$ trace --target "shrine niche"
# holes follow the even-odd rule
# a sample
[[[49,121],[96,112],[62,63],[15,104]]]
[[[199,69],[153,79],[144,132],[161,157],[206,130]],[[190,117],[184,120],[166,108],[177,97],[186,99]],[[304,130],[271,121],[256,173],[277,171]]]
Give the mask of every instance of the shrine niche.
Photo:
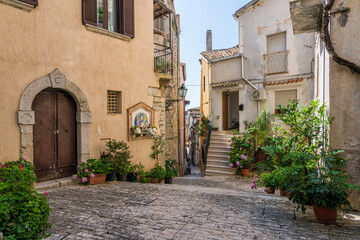
[[[132,107],[127,110],[128,114],[128,140],[130,141],[145,139],[151,139],[151,134],[148,134],[147,128],[153,126],[154,124],[155,110],[144,103],[141,102]],[[134,130],[135,129],[139,130],[139,132],[135,133]]]

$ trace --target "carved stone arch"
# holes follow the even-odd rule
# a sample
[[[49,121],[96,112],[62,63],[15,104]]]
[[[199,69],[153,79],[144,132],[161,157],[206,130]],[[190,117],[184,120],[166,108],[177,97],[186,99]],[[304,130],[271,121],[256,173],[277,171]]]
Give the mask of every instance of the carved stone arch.
[[[75,101],[77,110],[76,114],[77,130],[77,158],[78,166],[82,162],[90,158],[90,125],[92,118],[87,99],[85,95],[77,85],[65,78],[67,77],[56,68],[53,72],[32,82],[26,87],[21,96],[19,104],[18,118],[18,122],[20,129],[20,154],[27,156],[29,160],[33,162],[33,126],[35,123],[35,114],[32,110],[32,104],[37,94],[48,88],[60,89],[70,94]]]

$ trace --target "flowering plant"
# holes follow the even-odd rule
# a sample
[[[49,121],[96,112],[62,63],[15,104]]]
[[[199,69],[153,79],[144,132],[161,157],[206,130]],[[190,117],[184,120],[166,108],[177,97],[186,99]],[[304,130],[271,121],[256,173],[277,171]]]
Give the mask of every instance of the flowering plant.
[[[157,128],[156,127],[149,124],[146,129],[148,133],[152,136],[155,136],[157,132]]]
[[[113,169],[112,164],[110,163],[105,159],[100,159],[98,160],[94,159],[90,159],[85,162],[81,163],[81,167],[78,175],[73,175],[73,179],[81,178],[82,183],[88,183],[87,177],[91,177],[91,178],[95,177],[96,174],[109,174]]]
[[[200,121],[197,122],[196,131],[196,132],[202,136],[206,136],[209,127],[210,125],[215,132],[218,128],[214,126],[212,122],[209,117],[202,116],[200,120]]]
[[[51,210],[47,201],[47,193],[41,194],[34,190],[34,185],[36,178],[33,165],[27,161],[25,156],[16,161],[7,162],[0,167],[0,230],[4,235],[5,239],[40,239],[44,234],[45,230],[51,226],[48,220],[49,214]]]
[[[133,125],[132,130],[135,135],[135,137],[139,137],[142,136],[142,131],[140,127],[138,126],[134,126]]]
[[[236,165],[240,168],[246,169],[250,168],[250,167],[253,162],[254,150],[253,139],[252,135],[247,132],[241,134],[237,131],[235,129],[234,136],[230,141],[231,141],[230,147],[228,149],[229,153],[228,151],[229,166],[232,167]]]

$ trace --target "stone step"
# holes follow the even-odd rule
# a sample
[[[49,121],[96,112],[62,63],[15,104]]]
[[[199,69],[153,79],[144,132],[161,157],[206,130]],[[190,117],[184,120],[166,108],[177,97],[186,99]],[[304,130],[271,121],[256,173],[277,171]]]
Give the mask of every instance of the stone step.
[[[227,155],[212,154],[208,154],[207,159],[210,160],[210,159],[217,160],[227,160],[228,162],[228,158]]]
[[[225,166],[216,165],[212,165],[208,163],[206,167],[206,170],[215,170],[219,171],[230,172],[235,173],[236,169],[237,168],[230,168],[230,167],[225,165]]]
[[[225,146],[227,148],[229,145],[230,147],[230,142],[225,141],[227,142],[222,141],[212,140],[210,142],[210,147],[213,146]]]
[[[205,177],[206,176],[227,176],[234,175],[234,173],[233,172],[229,172],[216,170],[210,170],[206,169]]]
[[[224,166],[228,166],[229,162],[230,161],[224,160],[208,159],[207,162],[208,165],[215,165]]]
[[[209,154],[216,155],[227,155],[229,151],[226,149],[215,149],[210,147],[208,150],[208,156]]]
[[[209,148],[209,152],[211,150],[218,151],[216,150],[222,151],[226,151],[226,152],[230,151],[228,149],[229,146],[225,145],[214,145],[210,144]]]

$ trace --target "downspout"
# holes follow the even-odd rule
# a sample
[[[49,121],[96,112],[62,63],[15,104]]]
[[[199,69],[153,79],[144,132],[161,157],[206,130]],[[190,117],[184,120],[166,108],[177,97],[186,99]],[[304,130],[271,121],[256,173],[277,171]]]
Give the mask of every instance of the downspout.
[[[243,80],[256,90],[258,90],[258,88],[254,85],[245,77],[245,73],[244,50],[244,26],[242,22],[238,18],[238,16],[234,15],[234,19],[237,21],[238,21],[240,27],[239,32],[239,53],[241,57],[241,76]],[[260,109],[260,101],[257,101],[257,115],[259,115]]]

